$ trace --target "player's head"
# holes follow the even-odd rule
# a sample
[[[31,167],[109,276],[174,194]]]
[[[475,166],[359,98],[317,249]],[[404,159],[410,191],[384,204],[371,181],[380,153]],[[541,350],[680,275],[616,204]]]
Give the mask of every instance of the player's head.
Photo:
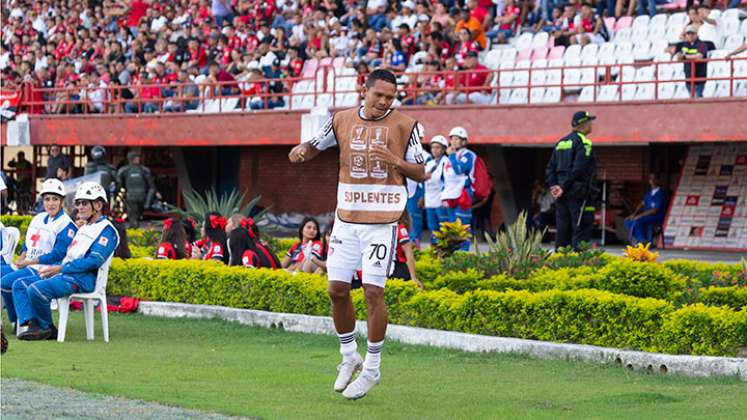
[[[79,186],[74,197],[74,202],[78,219],[88,221],[95,217],[100,216],[103,212],[107,203],[107,196],[106,192],[102,186],[95,182],[85,182]]]
[[[397,83],[396,78],[393,73],[387,70],[377,69],[370,73],[365,83],[364,96],[364,104],[374,118],[382,117],[390,108],[396,96],[397,88]]]
[[[63,185],[61,181],[55,178],[51,178],[44,181],[42,185],[41,194],[43,201],[44,208],[46,213],[53,217],[57,215],[62,208],[62,204],[65,194]]]

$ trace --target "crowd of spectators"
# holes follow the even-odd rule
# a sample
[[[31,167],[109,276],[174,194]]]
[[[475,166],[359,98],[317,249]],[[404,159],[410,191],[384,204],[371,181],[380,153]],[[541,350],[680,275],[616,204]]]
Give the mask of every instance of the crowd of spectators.
[[[26,111],[34,113],[178,112],[197,108],[200,97],[219,94],[268,99],[250,101],[253,109],[282,107],[294,77],[301,75],[306,59],[345,56],[346,65],[360,69],[386,68],[402,72],[418,52],[426,52],[417,58],[426,70],[440,71],[470,68],[469,58],[487,47],[488,41],[506,43],[522,29],[552,32],[572,43],[598,42],[606,38],[599,16],[620,15],[627,4],[627,14],[646,12],[641,4],[655,5],[656,0],[598,0],[584,11],[579,0],[192,0],[11,0],[3,3],[0,60],[4,91],[17,89],[25,82],[39,88],[69,88],[61,91],[37,91],[27,99],[39,104]],[[471,83],[467,75],[453,80],[428,80],[443,87]],[[422,101],[445,101],[445,96],[435,93]]]

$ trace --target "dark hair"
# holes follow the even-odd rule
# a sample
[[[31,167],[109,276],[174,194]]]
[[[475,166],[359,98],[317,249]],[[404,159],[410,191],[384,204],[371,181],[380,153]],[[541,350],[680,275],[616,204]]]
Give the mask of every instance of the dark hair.
[[[319,240],[320,238],[320,226],[318,222],[315,218],[311,217],[307,217],[305,218],[304,218],[299,226],[298,234],[299,240],[303,241],[303,231],[306,224],[310,222],[314,223],[317,229],[317,231],[316,236],[312,239],[315,240]]]
[[[381,69],[377,69],[370,73],[368,76],[365,84],[366,88],[370,88],[375,85],[376,81],[381,80],[385,82],[390,83],[396,86],[397,82],[396,78],[393,73],[387,70]]]
[[[187,236],[184,225],[179,219],[171,218],[171,226],[167,229],[163,229],[161,240],[162,243],[167,242],[171,244],[175,252],[176,259],[182,259],[186,257],[186,250]]]
[[[131,250],[129,249],[128,238],[126,230],[126,226],[124,222],[120,219],[110,219],[113,225],[119,236],[119,241],[117,247],[114,252],[114,256],[117,258],[127,259],[132,258]]]
[[[185,231],[186,238],[190,243],[196,241],[196,232],[194,222],[194,220],[190,218],[186,219],[182,219],[181,223]]]
[[[327,259],[327,253],[328,247],[327,236],[331,234],[333,229],[333,225],[331,222],[324,231],[323,235],[321,236],[322,246],[321,252],[322,254],[322,259],[325,260]]]
[[[205,221],[204,228],[205,226],[205,234],[211,242],[216,242],[221,244],[224,250],[228,249],[227,248],[227,239],[224,227],[212,228],[209,222],[210,216],[218,216],[222,217],[221,213],[214,212],[210,212],[206,214],[204,219]],[[224,263],[228,263],[228,254],[229,253],[225,252],[222,259]]]
[[[252,238],[247,228],[243,226],[237,228],[231,231],[228,242],[228,250],[230,257],[229,265],[235,265],[239,266],[243,265],[242,257],[246,250],[250,250],[254,252],[259,259],[260,267],[264,268],[281,267],[281,264],[276,255],[271,252],[259,239],[257,226],[253,225],[251,228],[256,237]]]

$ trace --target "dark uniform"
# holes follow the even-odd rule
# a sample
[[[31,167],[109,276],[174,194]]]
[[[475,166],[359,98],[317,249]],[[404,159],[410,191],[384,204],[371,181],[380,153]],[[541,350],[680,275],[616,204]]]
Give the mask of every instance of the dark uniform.
[[[148,200],[152,198],[155,194],[155,188],[153,179],[150,170],[141,164],[132,164],[132,161],[140,155],[131,151],[128,155],[129,164],[119,169],[117,176],[117,182],[120,187],[124,187],[126,191],[125,202],[129,227],[138,227],[144,208],[148,207]]]
[[[84,175],[95,174],[93,173],[101,172],[100,184],[104,187],[108,194],[110,204],[112,197],[116,190],[116,171],[113,165],[106,162],[106,150],[101,146],[94,146],[90,153],[90,159],[86,164],[84,171]]]
[[[596,175],[596,159],[592,149],[592,142],[583,134],[575,130],[558,141],[546,169],[546,186],[551,187],[559,184],[564,193],[556,200],[556,247],[572,246],[576,250],[582,242],[590,242],[593,223],[594,206],[593,201],[593,185]],[[573,118],[573,127],[596,118],[585,112],[577,112]]]

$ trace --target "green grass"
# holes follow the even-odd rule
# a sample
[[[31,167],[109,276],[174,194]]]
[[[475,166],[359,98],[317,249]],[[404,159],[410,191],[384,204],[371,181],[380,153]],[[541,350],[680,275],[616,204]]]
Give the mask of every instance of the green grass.
[[[382,359],[382,383],[362,400],[350,402],[331,390],[338,357],[336,337],[293,333],[248,327],[219,321],[162,319],[133,315],[112,314],[110,322],[111,343],[102,342],[97,318],[97,342],[85,342],[82,314],[73,313],[66,342],[20,342],[11,338],[10,351],[2,357],[1,376],[25,379],[54,385],[208,411],[267,418],[408,418],[605,418],[740,418],[747,410],[747,385],[735,379],[700,380],[632,372],[620,368],[572,362],[528,359],[524,357],[489,354],[474,354],[386,342]]]

